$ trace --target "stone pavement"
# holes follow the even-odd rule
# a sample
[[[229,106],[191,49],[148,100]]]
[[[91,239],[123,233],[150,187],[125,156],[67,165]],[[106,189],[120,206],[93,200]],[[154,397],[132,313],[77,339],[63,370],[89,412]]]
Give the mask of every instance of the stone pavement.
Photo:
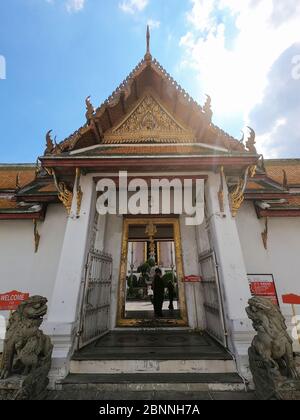
[[[167,391],[135,392],[125,392],[120,393],[102,392],[82,390],[83,391],[50,391],[47,400],[74,400],[107,401],[137,401],[141,400],[152,401],[169,401],[192,400],[198,401],[213,400],[256,400],[255,396],[253,392],[174,392]]]

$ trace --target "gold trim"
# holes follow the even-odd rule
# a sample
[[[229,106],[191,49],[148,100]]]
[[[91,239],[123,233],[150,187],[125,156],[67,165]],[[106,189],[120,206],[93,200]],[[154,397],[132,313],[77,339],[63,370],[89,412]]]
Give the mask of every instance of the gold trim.
[[[77,202],[76,217],[79,218],[80,216],[81,206],[82,202],[83,194],[80,184],[81,172],[80,168],[76,168],[76,204]]]
[[[159,241],[157,241],[157,265],[160,266],[161,266],[161,246]]]
[[[236,216],[245,199],[244,193],[248,182],[249,177],[252,178],[254,177],[256,173],[257,167],[256,165],[252,166],[249,166],[246,170],[243,178],[240,178],[237,184],[234,188],[232,192],[230,194],[231,212],[233,217],[237,217]]]
[[[218,197],[220,212],[223,213],[224,213],[224,168],[223,165],[220,169],[220,187],[218,193]]]
[[[237,185],[234,189],[230,195],[231,201],[231,208],[232,216],[235,217],[236,217],[237,213],[244,201],[244,180],[242,179],[240,179]]]
[[[34,226],[34,249],[36,254],[38,251],[40,240],[40,235],[38,230],[37,221],[38,220],[33,220]]]
[[[104,143],[144,143],[145,141],[154,140],[161,142],[169,141],[186,142],[191,142],[195,141],[195,133],[185,127],[178,121],[174,117],[162,104],[160,100],[157,96],[151,89],[147,89],[144,95],[138,102],[122,120],[119,124],[106,132],[104,136]]]
[[[63,204],[67,211],[68,215],[70,215],[71,209],[72,208],[73,194],[66,186],[66,184],[62,182],[58,183],[57,177],[54,169],[51,169],[54,180],[54,182],[58,192],[58,197],[59,199]]]
[[[123,327],[138,326],[144,323],[146,320],[130,319],[125,319],[125,303],[127,264],[128,240],[129,226],[133,224],[136,225],[146,225],[150,223],[157,225],[163,225],[168,224],[173,226],[175,250],[176,268],[177,273],[180,308],[181,319],[178,320],[174,319],[163,319],[171,326],[188,326],[187,309],[185,295],[185,290],[183,264],[182,256],[180,226],[178,219],[170,218],[124,218],[123,223],[123,229],[121,249],[120,274],[119,277],[118,302],[117,321],[117,326]]]
[[[268,217],[266,217],[265,224],[265,228],[264,230],[261,234],[262,239],[265,250],[269,249],[268,248]]]

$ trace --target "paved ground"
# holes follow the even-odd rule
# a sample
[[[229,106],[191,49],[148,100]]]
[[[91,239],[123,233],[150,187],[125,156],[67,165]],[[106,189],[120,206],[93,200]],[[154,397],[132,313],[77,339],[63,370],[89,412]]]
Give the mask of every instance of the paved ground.
[[[206,334],[184,331],[176,331],[176,335],[173,331],[138,331],[112,331],[94,343],[75,353],[73,360],[179,360],[183,359],[188,360],[231,360],[231,356],[219,345]]]
[[[255,400],[255,396],[253,392],[246,393],[244,392],[172,392],[168,391],[164,392],[161,391],[157,392],[130,392],[114,393],[94,392],[84,390],[86,391],[78,391],[74,392],[68,391],[50,391],[47,400],[77,400],[110,401],[138,401],[143,400],[150,401],[169,401],[192,400],[200,401],[209,400]]]
[[[126,301],[126,314],[125,319],[154,319],[155,317],[154,313],[153,304],[149,301]],[[175,310],[171,311],[168,309],[169,301],[165,301],[163,304],[163,317],[170,319],[180,319],[180,311],[178,308],[178,302],[174,301],[173,305]]]

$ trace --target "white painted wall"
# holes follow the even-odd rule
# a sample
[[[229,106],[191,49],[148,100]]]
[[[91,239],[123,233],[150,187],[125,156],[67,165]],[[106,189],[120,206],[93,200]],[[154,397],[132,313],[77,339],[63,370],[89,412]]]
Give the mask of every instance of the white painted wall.
[[[112,329],[116,327],[117,313],[118,296],[119,280],[120,269],[121,253],[122,235],[123,227],[123,217],[115,215],[106,215],[107,218],[105,234],[104,249],[105,252],[112,255],[113,260],[112,275],[111,304],[111,327]]]
[[[193,226],[186,226],[185,221],[185,217],[181,216],[180,219],[181,241],[182,250],[183,268],[184,274],[185,276],[194,275],[199,275],[198,252],[196,237],[196,228]],[[186,301],[189,325],[193,329],[197,328],[203,330],[205,327],[205,311],[203,305],[203,293],[201,283],[186,283],[185,285]]]
[[[4,293],[12,290],[16,290],[30,293],[30,295],[41,295],[47,297],[50,305],[64,235],[67,218],[66,212],[63,206],[59,204],[48,205],[45,222],[38,222],[38,230],[41,236],[38,252],[34,252],[33,220],[22,220],[0,221],[0,293]],[[0,315],[8,316],[8,312],[0,312]]]
[[[300,260],[299,256],[300,246],[300,218],[269,218],[268,249],[264,248],[261,235],[265,227],[265,219],[258,219],[253,204],[249,202],[245,202],[239,212],[237,218],[237,224],[248,274],[273,274],[282,311],[286,318],[290,330],[291,326],[291,322],[292,310],[290,305],[283,304],[281,297],[284,294],[292,293],[300,295]],[[300,316],[300,307],[298,307],[298,313]],[[299,348],[295,341],[295,345]]]

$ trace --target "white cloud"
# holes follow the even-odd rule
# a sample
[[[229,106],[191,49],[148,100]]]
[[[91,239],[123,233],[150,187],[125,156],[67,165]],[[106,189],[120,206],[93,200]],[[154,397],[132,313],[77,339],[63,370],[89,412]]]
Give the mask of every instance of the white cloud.
[[[67,0],[66,3],[66,8],[69,13],[78,12],[82,10],[84,8],[85,4],[85,0]]]
[[[273,65],[285,50],[300,39],[299,23],[300,15],[300,2],[295,0],[191,0],[191,8],[187,15],[188,31],[182,38],[180,44],[184,49],[182,60],[182,66],[190,66],[197,70],[199,85],[202,94],[209,93],[212,97],[214,111],[221,117],[225,117],[243,114],[245,123],[249,123],[249,115],[256,105],[263,101],[265,89],[268,85],[268,75]]]
[[[65,9],[70,13],[75,13],[80,11],[83,10],[83,9],[85,5],[85,0],[64,0],[63,6],[67,8]],[[56,0],[44,0],[48,3],[54,5],[56,1]]]
[[[161,22],[157,20],[149,19],[147,23],[149,25],[150,29],[158,29],[160,26]]]
[[[120,4],[119,2],[119,7],[124,13],[135,14],[135,13],[143,11],[145,9],[149,2],[149,0],[123,0]]]

